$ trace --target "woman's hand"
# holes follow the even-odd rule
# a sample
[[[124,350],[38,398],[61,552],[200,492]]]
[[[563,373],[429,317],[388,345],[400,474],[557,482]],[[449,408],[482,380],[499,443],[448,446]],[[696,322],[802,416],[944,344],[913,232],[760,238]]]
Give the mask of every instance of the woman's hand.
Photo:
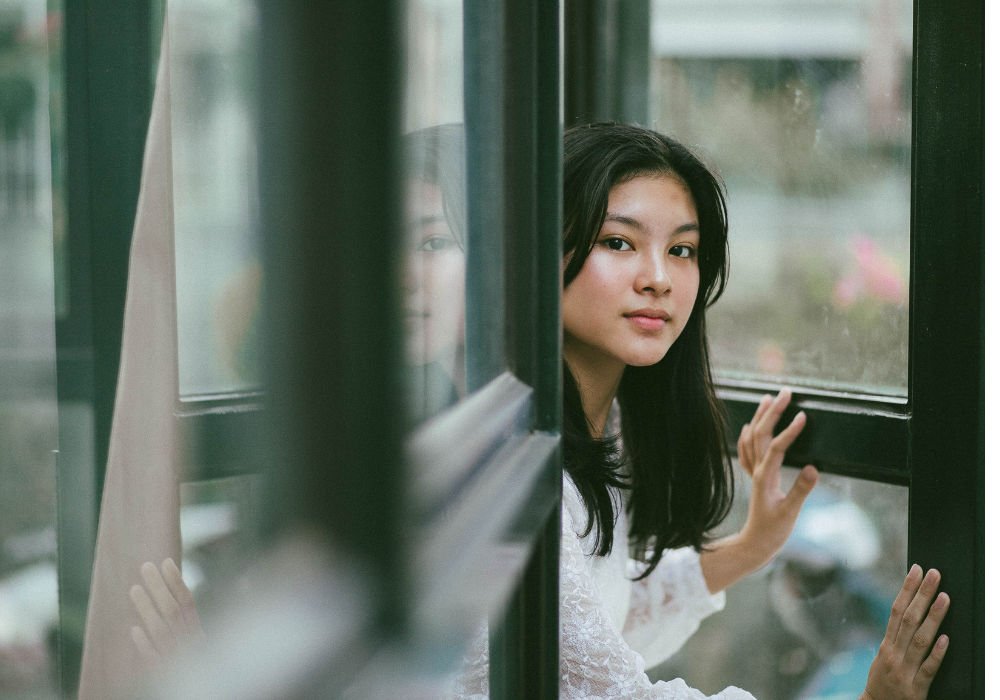
[[[932,568],[924,578],[919,566],[914,565],[909,572],[899,593],[893,604],[886,634],[870,669],[865,691],[859,700],[925,700],[929,687],[939,668],[948,646],[948,638],[943,634],[934,642],[938,628],[948,609],[951,599],[944,593],[935,596],[940,580],[940,574]]]
[[[180,570],[169,557],[162,564],[162,574],[152,562],[145,562],[140,569],[143,585],[134,585],[129,594],[142,622],[142,626],[132,626],[131,635],[140,657],[147,667],[155,666],[181,643],[188,640],[201,641],[205,638],[195,606],[194,598],[182,578]]]
[[[819,473],[812,465],[803,468],[787,495],[782,493],[780,487],[780,468],[787,450],[803,430],[806,422],[806,415],[800,411],[785,430],[773,437],[774,428],[791,400],[791,391],[784,387],[774,400],[768,395],[763,398],[750,424],[744,425],[738,443],[738,454],[741,465],[753,479],[748,518],[740,536],[745,547],[756,554],[759,569],[773,559],[790,536],[805,499],[817,482]]]
[[[786,387],[774,398],[768,395],[763,398],[750,424],[744,425],[738,443],[738,456],[743,467],[753,479],[748,518],[740,533],[712,545],[701,554],[702,569],[709,592],[713,594],[730,586],[745,576],[761,568],[775,557],[790,535],[805,499],[817,482],[819,472],[812,466],[807,466],[801,472],[787,495],[782,493],[780,487],[780,468],[787,450],[801,432],[805,424],[805,414],[800,412],[786,429],[774,437],[773,431],[782,413],[790,403],[791,393]]]

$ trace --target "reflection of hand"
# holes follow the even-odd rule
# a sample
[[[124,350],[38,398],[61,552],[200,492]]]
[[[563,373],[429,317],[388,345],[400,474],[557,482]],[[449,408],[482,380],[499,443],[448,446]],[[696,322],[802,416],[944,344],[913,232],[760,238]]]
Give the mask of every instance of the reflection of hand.
[[[940,666],[948,645],[948,636],[941,635],[931,649],[939,626],[949,607],[950,599],[944,592],[935,597],[941,574],[932,568],[924,578],[919,566],[913,565],[893,605],[886,633],[875,659],[871,665],[865,690],[860,700],[923,700],[927,697],[929,686]]]
[[[780,468],[787,450],[805,427],[805,413],[798,413],[788,427],[776,436],[772,434],[779,419],[791,400],[791,393],[787,388],[781,390],[776,398],[764,397],[749,425],[744,425],[738,443],[738,453],[741,464],[753,479],[748,518],[740,536],[747,548],[755,553],[758,565],[762,566],[774,558],[791,534],[804,501],[816,483],[819,475],[814,467],[808,466],[802,470],[787,495],[780,491]]]
[[[133,626],[131,630],[132,639],[143,662],[148,666],[155,665],[172,652],[179,644],[188,640],[201,641],[204,637],[192,594],[183,580],[180,571],[171,558],[165,559],[160,570],[151,562],[144,563],[140,569],[143,585],[134,585],[130,591],[130,596],[142,622],[142,626]]]

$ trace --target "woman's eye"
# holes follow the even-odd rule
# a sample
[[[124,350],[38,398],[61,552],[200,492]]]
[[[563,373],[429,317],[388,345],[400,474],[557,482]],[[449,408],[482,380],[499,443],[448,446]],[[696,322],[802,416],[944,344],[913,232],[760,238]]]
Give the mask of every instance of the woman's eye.
[[[696,256],[696,251],[693,247],[686,245],[679,245],[671,248],[670,253],[671,255],[682,258],[690,258]]]
[[[611,250],[616,251],[620,251],[633,250],[632,246],[626,241],[620,238],[610,238],[602,241],[602,244]]]
[[[450,238],[442,236],[434,236],[423,241],[419,249],[421,252],[434,252],[444,250],[452,247],[455,245],[454,241]]]

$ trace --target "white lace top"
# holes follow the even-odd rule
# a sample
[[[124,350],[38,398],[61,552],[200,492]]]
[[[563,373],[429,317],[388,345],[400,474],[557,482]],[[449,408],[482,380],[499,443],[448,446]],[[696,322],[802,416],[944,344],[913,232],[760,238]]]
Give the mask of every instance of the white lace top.
[[[562,519],[560,615],[561,631],[561,697],[576,700],[605,700],[624,698],[643,700],[702,700],[707,697],[680,679],[652,684],[644,669],[659,664],[677,651],[698,627],[702,619],[724,607],[724,593],[708,594],[698,555],[691,547],[667,552],[652,573],[640,582],[631,580],[643,569],[628,557],[628,537],[626,517],[617,517],[612,553],[606,557],[592,556],[593,534],[581,540],[587,521],[585,506],[572,480],[564,474]],[[485,626],[472,645],[448,697],[458,700],[485,700],[488,696],[488,644]],[[750,694],[733,686],[710,698],[717,700],[754,700]]]

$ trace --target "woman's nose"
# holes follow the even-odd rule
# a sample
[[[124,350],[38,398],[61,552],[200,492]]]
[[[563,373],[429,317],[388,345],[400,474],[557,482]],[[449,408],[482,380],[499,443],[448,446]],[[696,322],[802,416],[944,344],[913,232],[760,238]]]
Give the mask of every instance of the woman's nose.
[[[420,252],[408,251],[405,256],[403,268],[403,288],[405,292],[412,294],[419,291],[424,275],[423,260]]]
[[[661,295],[669,291],[672,285],[666,260],[660,258],[660,256],[650,255],[643,258],[640,269],[635,279],[635,291],[642,293],[652,293]]]

